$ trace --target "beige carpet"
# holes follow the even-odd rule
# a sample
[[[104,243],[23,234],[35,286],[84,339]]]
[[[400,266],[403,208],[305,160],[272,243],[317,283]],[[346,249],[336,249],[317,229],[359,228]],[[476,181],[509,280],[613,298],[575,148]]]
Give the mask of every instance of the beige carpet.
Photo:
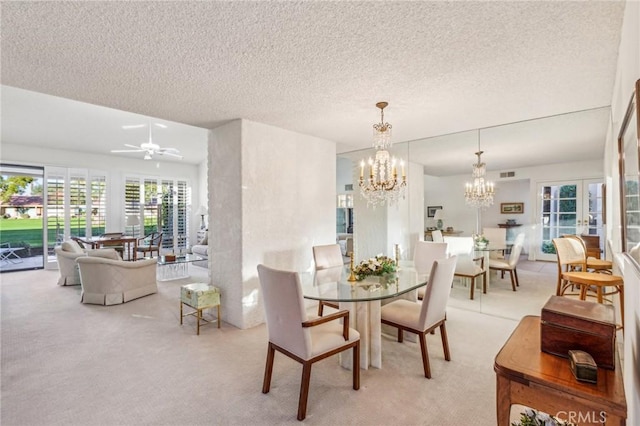
[[[296,414],[301,368],[293,361],[277,353],[270,394],[264,395],[261,391],[267,336],[265,325],[242,331],[224,323],[221,330],[209,325],[196,337],[193,319],[188,317],[184,326],[179,325],[179,288],[183,283],[201,281],[206,275],[206,269],[191,266],[192,278],[158,283],[160,292],[122,305],[108,306],[84,305],[79,302],[79,287],[60,287],[56,286],[58,271],[31,271],[1,274],[1,424],[6,425],[193,425],[197,424],[252,425],[298,424]],[[554,290],[555,276],[522,269],[521,287],[516,294],[496,280],[491,292],[482,296],[482,306],[496,310],[503,303],[506,314],[488,314],[450,306],[447,321],[452,357],[451,363],[444,361],[439,333],[428,337],[433,379],[423,378],[418,344],[408,342],[399,345],[390,335],[383,338],[383,369],[362,370],[360,391],[351,390],[350,371],[340,368],[335,357],[316,364],[313,369],[306,423],[332,425],[495,425],[495,379],[492,360],[517,323],[514,307],[526,306],[524,314],[541,309],[550,292],[541,297],[539,287]]]

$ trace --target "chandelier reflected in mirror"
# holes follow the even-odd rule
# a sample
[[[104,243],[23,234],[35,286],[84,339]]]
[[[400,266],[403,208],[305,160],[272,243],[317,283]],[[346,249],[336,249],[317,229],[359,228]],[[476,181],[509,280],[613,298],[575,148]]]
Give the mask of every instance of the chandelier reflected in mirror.
[[[379,102],[375,105],[381,110],[381,122],[373,125],[373,147],[376,151],[374,159],[370,157],[366,163],[363,159],[360,164],[360,174],[359,183],[361,195],[367,200],[367,205],[382,205],[386,203],[390,206],[396,204],[400,198],[405,198],[406,178],[404,161],[394,158],[389,152],[392,145],[391,138],[391,124],[384,122],[384,108],[389,104],[386,102]],[[397,166],[399,162],[401,170],[401,180],[398,179]],[[368,173],[365,178],[365,169]]]
[[[473,173],[472,171],[473,182],[467,182],[465,186],[465,202],[469,205],[478,208],[485,208],[493,204],[494,195],[495,193],[494,184],[485,180],[486,168],[486,164],[482,162],[481,157],[483,152],[480,148],[480,137],[478,133],[478,150],[475,154],[477,157],[477,163],[473,165]]]

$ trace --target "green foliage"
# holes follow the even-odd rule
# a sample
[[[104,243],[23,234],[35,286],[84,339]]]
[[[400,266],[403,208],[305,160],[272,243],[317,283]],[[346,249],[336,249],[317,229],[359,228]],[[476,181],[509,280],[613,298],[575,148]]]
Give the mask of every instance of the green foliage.
[[[548,254],[556,254],[556,252],[555,247],[551,241],[543,241],[542,246],[542,252]]]
[[[24,193],[27,186],[33,182],[35,178],[28,176],[0,176],[0,201],[4,204],[8,204],[10,200],[13,195],[19,195]]]

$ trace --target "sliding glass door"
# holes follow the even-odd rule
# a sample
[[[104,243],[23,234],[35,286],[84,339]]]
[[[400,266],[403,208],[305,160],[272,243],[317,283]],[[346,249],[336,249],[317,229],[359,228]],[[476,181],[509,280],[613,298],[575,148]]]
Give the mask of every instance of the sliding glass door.
[[[43,168],[16,165],[0,164],[0,272],[43,268],[44,263],[43,222]]]

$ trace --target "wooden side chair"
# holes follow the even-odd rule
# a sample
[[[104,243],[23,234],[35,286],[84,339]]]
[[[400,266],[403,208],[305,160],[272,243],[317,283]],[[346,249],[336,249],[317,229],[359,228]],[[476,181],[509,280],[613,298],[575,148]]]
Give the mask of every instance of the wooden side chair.
[[[558,277],[556,295],[573,295],[585,301],[587,297],[595,297],[598,303],[613,302],[608,296],[619,295],[622,326],[624,328],[624,281],[622,276],[592,272],[587,271],[586,252],[583,250],[584,246],[572,238],[556,238],[552,241],[556,250],[558,261]],[[568,289],[579,288],[578,293],[567,293]]]
[[[431,374],[426,341],[426,335],[439,327],[441,335],[445,360],[451,360],[445,324],[446,318],[446,308],[456,265],[456,256],[444,259],[436,260],[433,265],[422,304],[401,298],[381,307],[381,322],[398,329],[397,342],[403,342],[403,332],[407,331],[418,335],[420,343],[425,378],[431,378]]]
[[[79,244],[81,248],[85,250],[94,249],[96,248],[96,244],[94,242],[88,241],[85,240],[78,237],[71,237],[71,239]]]
[[[582,245],[586,258],[586,265],[587,271],[595,272],[612,274],[613,262],[605,259],[601,259],[599,253],[599,248],[598,251],[597,256],[590,256],[590,251],[587,246],[586,242],[582,236],[574,235],[563,235],[564,238],[570,238],[578,243]]]
[[[346,350],[353,349],[352,382],[353,389],[358,390],[360,385],[360,335],[356,330],[349,327],[349,311],[340,311],[309,321],[307,317],[298,273],[272,269],[262,265],[257,266],[269,338],[262,392],[266,394],[270,390],[275,350],[303,364],[297,419],[302,421],[306,416],[306,412],[312,365],[316,362]],[[337,370],[341,368],[336,364]]]
[[[141,252],[143,257],[146,257],[148,252],[152,258],[154,251],[158,257],[159,255],[162,244],[162,239],[163,233],[153,232],[139,239],[138,238],[137,252]]]
[[[339,244],[331,244],[329,245],[314,246],[312,247],[315,266],[316,270],[322,270],[344,265],[341,248]],[[324,305],[335,309],[339,309],[339,303],[320,300],[318,306],[318,316],[322,316]]]

